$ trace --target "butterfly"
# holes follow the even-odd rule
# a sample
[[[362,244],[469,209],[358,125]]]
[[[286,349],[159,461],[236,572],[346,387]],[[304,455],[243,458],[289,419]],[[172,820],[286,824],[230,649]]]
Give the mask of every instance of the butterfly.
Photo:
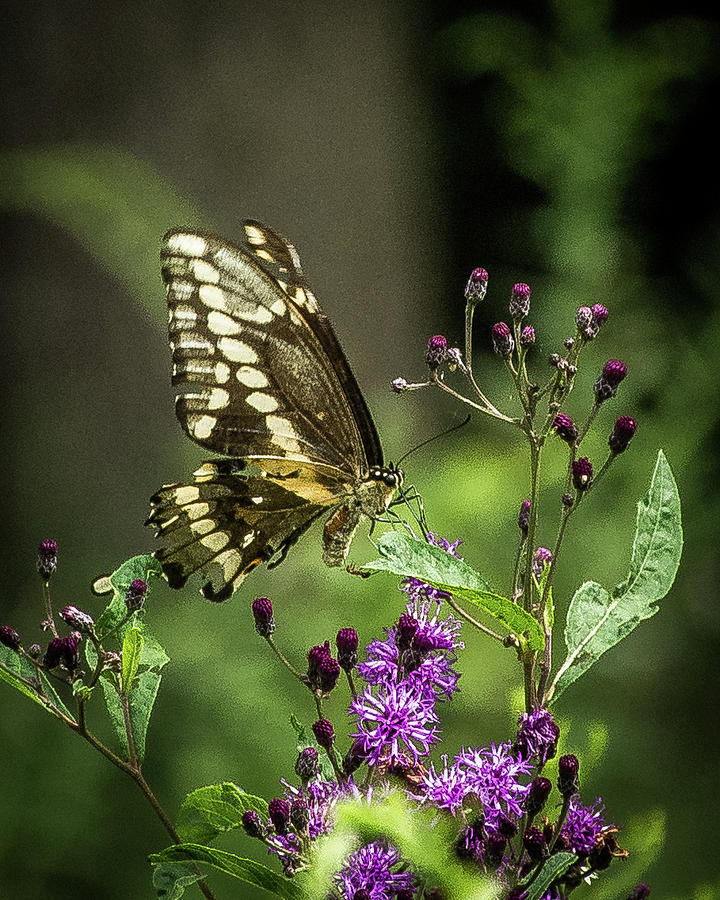
[[[155,554],[171,587],[181,588],[196,571],[204,576],[203,594],[213,602],[229,598],[250,571],[264,561],[270,569],[282,562],[290,549],[319,516],[329,513],[323,532],[323,561],[330,567],[344,564],[353,535],[364,516],[374,520],[386,511],[403,481],[403,471],[384,465],[381,445],[371,414],[330,323],[308,285],[295,247],[268,227],[251,220],[243,222],[244,241],[238,246],[211,234],[182,228],[166,233],[161,248],[162,276],[166,285],[177,417],[188,436],[203,447],[226,457],[204,463],[189,482],[165,485],[151,499],[150,523],[165,544]]]

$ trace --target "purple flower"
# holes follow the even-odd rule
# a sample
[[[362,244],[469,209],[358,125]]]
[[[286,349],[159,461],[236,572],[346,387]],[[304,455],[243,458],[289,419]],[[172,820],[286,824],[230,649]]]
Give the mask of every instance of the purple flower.
[[[275,625],[272,604],[268,597],[256,597],[252,603],[252,611],[255,623],[256,630],[261,637],[267,638],[275,631]]]
[[[400,890],[415,890],[415,879],[411,872],[391,871],[402,862],[400,852],[390,844],[383,841],[373,841],[348,856],[343,867],[333,878],[344,900],[354,900],[358,891],[365,890],[370,900],[392,900]]]
[[[434,699],[416,684],[407,680],[396,683],[383,683],[373,693],[373,687],[369,686],[354,698],[349,711],[357,717],[358,731],[351,736],[362,740],[362,749],[369,765],[376,765],[381,758],[392,764],[408,756],[415,765],[421,756],[427,755],[438,738],[437,716],[434,710]]]
[[[516,283],[512,290],[509,306],[510,315],[515,319],[521,319],[528,315],[530,307],[530,298],[531,288],[525,283]]]
[[[609,445],[613,454],[618,454],[624,452],[637,429],[637,422],[633,417],[625,415],[618,418],[615,423],[613,431],[609,438]]]
[[[601,798],[597,798],[591,806],[587,807],[580,804],[579,795],[575,795],[571,800],[565,822],[561,830],[561,836],[565,838],[571,851],[582,857],[590,853],[595,843],[596,838],[606,830],[607,826],[604,820],[604,814],[605,808]]]
[[[429,803],[439,809],[447,809],[454,813],[462,806],[463,801],[469,790],[466,772],[455,763],[448,766],[446,753],[443,757],[443,768],[438,771],[432,762],[427,773],[423,775],[419,793],[412,796],[424,803]]]
[[[520,713],[518,720],[519,730],[517,734],[514,747],[520,758],[527,760],[535,760],[540,766],[544,766],[548,759],[552,759],[556,755],[557,749],[557,743],[560,731],[551,714],[546,709],[539,709],[529,713]]]
[[[300,788],[283,782],[285,789],[285,798],[291,805],[302,800],[307,804],[308,812],[308,831],[311,838],[330,832],[334,824],[334,810],[338,800],[347,797],[360,797],[359,791],[351,780],[341,786],[334,782],[317,780],[311,782],[306,786]]]
[[[527,760],[517,759],[512,755],[509,744],[491,744],[490,748],[478,749],[463,749],[456,759],[457,763],[463,768],[467,781],[468,791],[477,795],[483,805],[488,826],[495,828],[499,821],[501,814],[518,818],[523,814],[523,802],[529,788],[518,779],[531,772],[531,765]]]
[[[425,355],[425,359],[426,363],[431,370],[436,370],[441,364],[447,360],[447,339],[441,335],[435,335],[429,338]]]
[[[513,352],[514,346],[514,341],[509,326],[504,322],[498,322],[492,326],[492,339],[495,352],[504,358],[509,358]]]

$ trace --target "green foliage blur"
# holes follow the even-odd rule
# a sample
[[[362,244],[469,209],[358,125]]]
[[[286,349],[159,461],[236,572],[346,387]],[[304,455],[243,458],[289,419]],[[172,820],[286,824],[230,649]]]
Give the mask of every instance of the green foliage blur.
[[[623,897],[640,878],[653,886],[653,898],[705,900],[720,893],[712,831],[698,814],[719,800],[708,749],[716,746],[717,542],[717,353],[720,324],[716,153],[705,129],[717,88],[717,14],[686,3],[654,7],[568,0],[544,4],[251,4],[108,7],[42,2],[13,10],[14,39],[4,58],[2,181],[6,478],[0,624],[11,624],[28,643],[41,640],[41,582],[34,569],[38,542],[52,536],[61,546],[52,602],[98,613],[88,583],[136,553],[152,550],[146,500],[161,484],[185,477],[205,455],[185,438],[174,419],[158,248],[161,235],[174,224],[209,227],[232,240],[245,216],[257,217],[291,237],[372,406],[389,460],[462,419],[463,412],[437,391],[395,396],[387,388],[396,375],[421,380],[426,336],[439,332],[461,345],[464,280],[476,264],[490,270],[489,295],[478,312],[475,370],[484,392],[510,413],[511,387],[489,345],[489,326],[507,315],[507,299],[516,280],[532,285],[531,321],[539,337],[529,364],[544,381],[548,358],[572,332],[576,306],[601,302],[611,310],[607,325],[585,355],[568,412],[581,421],[590,409],[593,380],[608,357],[626,360],[630,372],[615,401],[603,407],[587,449],[600,462],[615,416],[628,413],[640,421],[634,442],[573,521],[554,591],[559,622],[577,585],[591,579],[611,587],[626,575],[636,507],[661,446],[679,482],[686,547],[677,583],[655,616],[609,653],[557,703],[565,752],[578,753],[585,800],[601,794],[631,856],[585,893],[598,900]],[[366,642],[399,615],[403,601],[390,579],[365,581],[322,567],[316,528],[275,572],[257,571],[231,602],[212,607],[194,591],[155,590],[148,621],[171,657],[147,738],[145,773],[172,817],[190,790],[227,779],[270,799],[291,775],[296,741],[289,714],[313,721],[309,699],[279,669],[253,631],[249,602],[264,593],[275,603],[278,645],[301,667],[307,649],[353,624]],[[165,833],[133,783],[17,693],[0,690],[0,761],[3,770],[0,897],[122,900],[153,896],[146,856],[167,844]],[[475,416],[467,427],[411,456],[403,466],[423,496],[432,529],[451,540],[463,538],[463,556],[501,592],[507,592],[517,539],[516,511],[528,491],[526,448],[512,428]],[[444,751],[509,738],[522,700],[516,659],[466,629],[460,697],[444,710]],[[564,447],[547,452],[540,545],[553,541]],[[217,897],[259,897],[234,883],[214,881]],[[363,535],[352,545],[352,562],[370,560],[374,550]],[[265,858],[235,834],[220,846]],[[343,696],[328,704],[340,732]]]

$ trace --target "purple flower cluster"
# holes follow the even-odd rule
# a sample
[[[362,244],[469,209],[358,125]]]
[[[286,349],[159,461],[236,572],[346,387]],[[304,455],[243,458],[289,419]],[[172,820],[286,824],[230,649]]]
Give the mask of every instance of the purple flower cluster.
[[[390,900],[403,891],[414,893],[415,881],[413,873],[397,871],[397,867],[403,863],[399,851],[390,844],[382,841],[373,841],[348,856],[344,867],[335,877],[336,886],[340,889],[345,900],[354,900],[362,890],[369,900]]]

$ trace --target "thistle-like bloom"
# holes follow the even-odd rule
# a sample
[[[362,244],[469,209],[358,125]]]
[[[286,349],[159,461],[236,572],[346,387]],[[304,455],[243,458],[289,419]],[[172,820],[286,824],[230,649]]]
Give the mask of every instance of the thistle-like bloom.
[[[523,346],[529,346],[535,344],[536,337],[535,330],[533,326],[525,326],[522,331],[520,337],[520,344]]]
[[[349,855],[342,870],[336,874],[334,880],[344,900],[354,900],[360,891],[365,891],[369,900],[388,900],[397,896],[400,891],[414,891],[415,879],[412,873],[395,870],[402,861],[400,852],[389,843],[375,840]]]
[[[538,709],[528,713],[520,713],[518,720],[519,729],[515,740],[514,749],[522,759],[536,761],[538,765],[542,766],[556,755],[560,730],[550,713],[545,709]]]
[[[578,437],[578,431],[577,427],[571,418],[564,414],[557,414],[553,420],[552,427],[560,438],[571,445]]]
[[[625,451],[629,444],[637,429],[637,421],[630,416],[621,416],[616,421],[608,442],[612,453],[616,455]]]
[[[20,636],[12,627],[3,624],[0,628],[0,643],[10,649],[16,651],[19,649],[21,641]]]
[[[466,775],[468,790],[478,796],[485,811],[487,827],[496,829],[502,814],[510,817],[519,818],[522,814],[524,801],[529,788],[519,780],[531,771],[531,765],[528,761],[514,758],[509,744],[491,744],[490,748],[478,749],[463,749],[455,761],[462,767]]]
[[[448,765],[447,755],[443,754],[443,768],[438,770],[433,762],[423,776],[418,793],[412,795],[422,803],[427,803],[439,809],[446,809],[453,813],[461,808],[465,797],[470,791],[465,770],[456,763]]]
[[[513,352],[514,346],[514,340],[510,329],[506,323],[502,322],[498,322],[492,326],[492,339],[495,352],[504,358],[509,358]]]
[[[255,623],[256,632],[262,637],[267,638],[275,631],[275,625],[272,604],[268,597],[256,597],[252,603],[252,611]]]
[[[142,579],[137,578],[132,581],[125,595],[125,601],[128,612],[132,612],[141,609],[144,604],[148,588],[147,583]]]
[[[486,293],[488,282],[488,273],[484,268],[478,267],[472,271],[465,289],[465,297],[468,302],[473,305],[482,301]]]
[[[61,618],[72,628],[82,631],[86,631],[93,627],[94,621],[90,615],[82,611],[71,605],[67,605],[60,613]]]
[[[429,338],[425,356],[426,363],[431,370],[436,370],[441,364],[447,360],[447,349],[448,351],[447,339],[441,335],[435,335]]]
[[[560,833],[567,843],[571,851],[582,857],[587,856],[593,848],[596,840],[609,826],[605,824],[604,816],[605,808],[601,798],[597,798],[591,806],[586,807],[579,803],[579,795],[572,798],[565,821]]]
[[[361,739],[363,752],[369,765],[376,765],[381,758],[392,764],[408,757],[416,765],[421,756],[427,756],[438,739],[438,717],[434,710],[434,698],[416,684],[406,681],[383,683],[377,689],[369,686],[352,700],[350,711],[357,719],[358,731],[353,733],[351,737]]]
[[[56,541],[52,539],[47,539],[42,541],[38,549],[37,564],[37,570],[44,581],[48,581],[56,570],[58,559],[58,545]]]
[[[576,488],[580,492],[585,491],[591,486],[593,477],[593,468],[590,460],[586,457],[581,457],[572,462],[572,470],[573,482]]]
[[[514,319],[521,319],[528,315],[530,307],[530,298],[531,288],[525,283],[518,283],[513,286],[509,307],[510,316]]]

